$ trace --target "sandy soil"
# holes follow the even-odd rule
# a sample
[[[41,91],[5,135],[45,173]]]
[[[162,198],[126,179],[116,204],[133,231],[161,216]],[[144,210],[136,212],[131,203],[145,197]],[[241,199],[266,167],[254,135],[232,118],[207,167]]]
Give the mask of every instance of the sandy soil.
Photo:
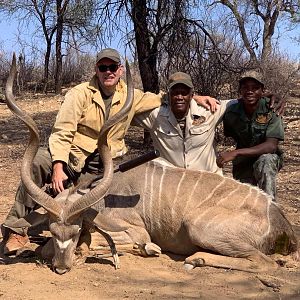
[[[38,257],[0,259],[0,299],[130,299],[300,299],[300,268],[289,265],[279,268],[276,272],[265,274],[253,274],[237,271],[218,269],[206,267],[198,268],[188,272],[183,269],[184,257],[177,256],[166,253],[157,258],[144,258],[127,254],[121,257],[121,269],[115,271],[111,259],[89,258],[85,264],[74,268],[68,273],[61,276],[54,273],[45,265],[41,264]],[[0,193],[1,197],[0,208],[0,223],[2,223],[14,199],[14,195],[19,182],[19,169],[22,156],[28,138],[27,131],[23,124],[9,112],[5,105],[0,105]],[[300,226],[300,172],[299,168],[300,164],[300,98],[291,98],[288,102],[288,107],[284,119],[286,126],[286,141],[284,145],[286,156],[286,163],[279,175],[278,189],[279,195],[279,202],[290,221],[294,224]],[[32,114],[38,124],[41,131],[42,144],[45,145],[61,99],[57,97],[37,98],[30,97],[18,100],[19,105]],[[142,148],[141,141],[141,130],[133,129],[127,138],[133,154],[140,152]]]

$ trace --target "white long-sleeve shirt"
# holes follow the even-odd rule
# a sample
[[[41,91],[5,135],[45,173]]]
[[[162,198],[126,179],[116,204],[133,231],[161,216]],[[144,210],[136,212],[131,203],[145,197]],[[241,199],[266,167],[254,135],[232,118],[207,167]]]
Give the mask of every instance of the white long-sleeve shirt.
[[[214,141],[216,127],[221,121],[227,107],[237,100],[222,100],[216,112],[213,113],[200,106],[192,98],[188,113],[186,117],[185,138],[173,113],[168,105],[163,105],[151,111],[136,115],[134,118],[134,123],[149,130],[153,140],[154,148],[160,151],[160,156],[175,166],[189,169],[200,170],[205,170],[217,173],[222,174],[222,169],[217,166],[216,161],[216,153]]]

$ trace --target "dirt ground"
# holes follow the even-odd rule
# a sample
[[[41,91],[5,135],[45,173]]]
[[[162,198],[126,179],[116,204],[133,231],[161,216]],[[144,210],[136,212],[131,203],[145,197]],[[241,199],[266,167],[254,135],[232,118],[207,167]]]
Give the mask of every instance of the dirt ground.
[[[289,265],[279,268],[276,272],[265,274],[254,274],[237,271],[218,269],[208,267],[198,268],[188,272],[184,270],[183,265],[184,257],[177,256],[166,253],[157,258],[143,258],[128,254],[120,257],[121,269],[115,270],[110,259],[89,258],[85,264],[74,268],[69,273],[60,276],[51,271],[47,266],[41,264],[38,257],[4,259],[0,256],[0,299],[118,299],[294,299],[300,299],[300,267]],[[300,226],[300,168],[300,98],[290,98],[284,120],[286,127],[286,140],[283,147],[285,152],[285,165],[279,174],[278,187],[279,202],[288,218],[295,225]],[[2,223],[13,201],[19,181],[19,168],[28,136],[25,126],[15,117],[10,112],[3,103],[0,107],[0,201],[0,223]],[[60,104],[60,97],[32,97],[18,100],[19,105],[32,115],[38,124],[41,134],[42,145],[45,145]],[[142,148],[141,130],[133,129],[127,139],[133,154],[139,153]],[[229,176],[229,170],[225,171]]]

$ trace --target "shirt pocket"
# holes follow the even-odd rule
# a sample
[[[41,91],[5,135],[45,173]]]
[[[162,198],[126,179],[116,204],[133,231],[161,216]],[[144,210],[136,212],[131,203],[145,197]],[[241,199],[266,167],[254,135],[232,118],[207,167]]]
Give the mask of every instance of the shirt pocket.
[[[245,124],[237,124],[234,129],[232,136],[235,141],[239,144],[239,143],[243,143],[244,147],[247,145],[249,145],[251,138],[251,131],[249,130],[250,126],[249,123]]]
[[[88,131],[92,130],[96,132],[98,134],[104,122],[105,118],[104,114],[100,106],[96,105],[93,103],[89,105],[83,113],[80,121],[79,122],[80,127],[84,128],[85,127],[86,127]]]
[[[189,132],[190,134],[193,147],[198,147],[203,146],[203,145],[208,143],[208,141],[210,134],[210,125],[206,124],[202,126],[194,126],[189,129]]]
[[[266,124],[262,125],[257,123],[254,123],[252,129],[252,135],[253,133],[252,139],[253,139],[252,141],[254,145],[261,143],[265,141],[266,132],[267,128],[267,126]]]
[[[179,135],[179,133],[177,129],[172,126],[168,124],[167,124],[162,123],[158,125],[156,129],[158,135],[162,137],[167,139],[170,138],[178,137]]]

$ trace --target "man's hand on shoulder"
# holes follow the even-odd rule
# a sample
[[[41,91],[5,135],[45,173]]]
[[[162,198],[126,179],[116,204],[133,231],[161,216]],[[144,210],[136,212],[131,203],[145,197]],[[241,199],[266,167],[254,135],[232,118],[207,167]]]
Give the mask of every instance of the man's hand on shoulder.
[[[218,108],[218,104],[220,104],[219,100],[216,99],[212,97],[208,96],[206,96],[194,95],[193,98],[197,103],[199,105],[203,107],[208,110],[210,110],[213,114]]]
[[[277,116],[281,116],[284,114],[286,105],[286,99],[282,98],[280,95],[271,93],[271,92],[266,91],[263,95],[265,97],[270,98],[270,108],[275,112]]]

